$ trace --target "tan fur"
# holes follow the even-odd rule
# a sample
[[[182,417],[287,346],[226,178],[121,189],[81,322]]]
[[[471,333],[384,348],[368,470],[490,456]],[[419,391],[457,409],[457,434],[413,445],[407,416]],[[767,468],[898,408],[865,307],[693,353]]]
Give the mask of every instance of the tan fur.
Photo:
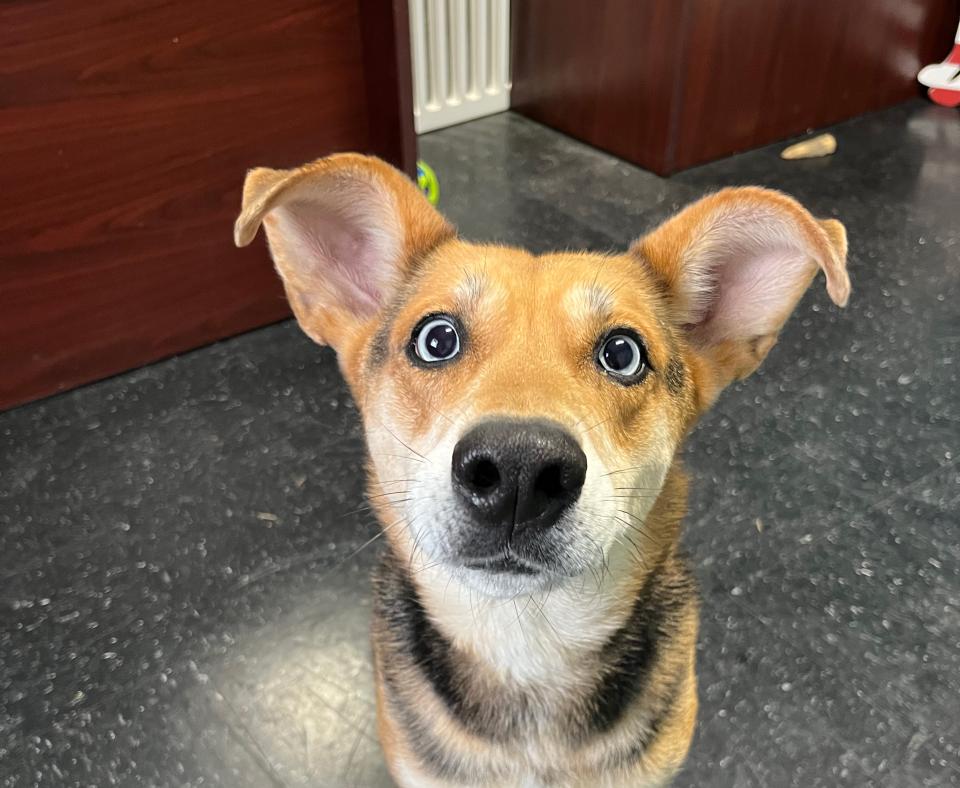
[[[819,269],[825,272],[829,295],[842,306],[849,296],[844,227],[835,220],[816,221],[790,197],[759,188],[727,189],[699,201],[619,255],[560,253],[537,256],[518,249],[462,242],[405,177],[376,159],[343,153],[290,171],[255,169],[248,174],[236,243],[249,244],[262,222],[297,319],[311,338],[334,347],[363,419],[370,451],[370,495],[393,555],[399,558],[393,583],[408,583],[455,658],[462,703],[483,710],[482,724],[519,730],[516,740],[472,731],[450,710],[403,648],[402,636],[381,612],[373,629],[379,734],[390,771],[400,785],[661,785],[680,768],[692,739],[696,714],[695,649],[699,608],[678,548],[680,522],[685,510],[686,480],[674,456],[686,434],[726,385],[753,372],[773,347],[779,331]],[[490,416],[550,418],[579,439],[595,469],[586,481],[598,503],[619,499],[627,527],[598,548],[603,561],[583,573],[581,586],[528,595],[524,611],[507,609],[457,584],[449,567],[422,547],[428,525],[412,511],[410,478],[448,473],[450,447],[466,426]],[[670,609],[643,692],[610,729],[573,747],[570,741],[604,667],[597,650],[632,619],[635,599],[651,587],[662,589]],[[322,271],[300,259],[313,248],[292,236],[303,216],[315,210],[324,222],[351,221],[347,249],[379,266],[373,291],[382,302],[371,310],[362,291],[352,302],[340,296]],[[778,291],[763,293],[768,312],[753,317],[754,332],[737,333],[738,320],[710,312],[718,264],[741,253],[770,248],[771,261],[784,266]],[[432,313],[454,313],[469,327],[460,359],[439,371],[412,364],[406,352],[417,322]],[[628,326],[642,336],[652,370],[640,385],[620,386],[596,370],[596,339],[615,326]],[[423,741],[436,742],[460,771],[458,780],[446,780],[429,771]],[[626,767],[611,766],[645,730],[646,716],[666,703],[651,741]],[[415,731],[403,714],[419,719]]]

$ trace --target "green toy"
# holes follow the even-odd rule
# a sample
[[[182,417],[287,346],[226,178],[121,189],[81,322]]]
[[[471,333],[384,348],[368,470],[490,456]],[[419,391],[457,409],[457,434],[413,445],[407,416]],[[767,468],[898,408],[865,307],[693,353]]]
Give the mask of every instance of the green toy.
[[[436,175],[432,168],[424,161],[418,159],[417,166],[417,182],[419,187],[427,198],[431,205],[437,206],[439,200],[439,183]]]

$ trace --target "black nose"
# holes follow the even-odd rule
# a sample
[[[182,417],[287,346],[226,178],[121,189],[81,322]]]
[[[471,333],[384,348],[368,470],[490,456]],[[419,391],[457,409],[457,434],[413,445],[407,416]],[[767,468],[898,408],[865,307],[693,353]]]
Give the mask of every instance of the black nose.
[[[454,449],[452,471],[454,486],[462,500],[478,520],[510,529],[531,526],[545,528],[554,524],[564,510],[578,499],[585,479],[587,464],[586,456],[572,435],[558,425],[546,421],[522,420],[499,420],[481,423],[463,436]]]

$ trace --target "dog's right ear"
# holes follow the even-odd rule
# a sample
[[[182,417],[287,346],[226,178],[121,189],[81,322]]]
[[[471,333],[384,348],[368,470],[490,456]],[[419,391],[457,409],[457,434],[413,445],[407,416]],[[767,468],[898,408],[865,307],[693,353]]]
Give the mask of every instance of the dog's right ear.
[[[329,344],[336,350],[378,313],[421,256],[456,232],[428,202],[417,187],[402,173],[377,158],[352,154],[336,154],[292,170],[255,169],[248,172],[244,186],[242,211],[235,224],[235,245],[246,246],[253,240],[261,223],[265,228],[270,250],[295,315],[303,330],[318,343]]]
[[[683,331],[699,363],[698,390],[701,410],[709,406],[725,386],[752,373],[777,341],[778,333],[819,270],[824,272],[828,294],[839,307],[847,304],[851,283],[846,269],[847,237],[843,224],[833,219],[817,220],[794,199],[775,191],[753,187],[723,189],[692,204],[631,246],[630,254],[639,259],[658,277],[669,299],[673,321]]]

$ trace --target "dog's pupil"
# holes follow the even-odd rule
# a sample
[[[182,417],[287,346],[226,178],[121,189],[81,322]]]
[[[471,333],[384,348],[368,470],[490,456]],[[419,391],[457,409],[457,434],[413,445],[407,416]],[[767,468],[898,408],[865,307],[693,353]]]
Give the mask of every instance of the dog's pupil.
[[[633,361],[633,357],[634,351],[630,343],[625,339],[621,337],[615,337],[608,341],[604,349],[604,358],[610,369],[619,371],[628,368]]]
[[[455,329],[452,326],[444,324],[435,326],[429,330],[426,340],[426,344],[433,355],[439,358],[445,358],[451,355],[455,351],[457,342],[457,337]]]

